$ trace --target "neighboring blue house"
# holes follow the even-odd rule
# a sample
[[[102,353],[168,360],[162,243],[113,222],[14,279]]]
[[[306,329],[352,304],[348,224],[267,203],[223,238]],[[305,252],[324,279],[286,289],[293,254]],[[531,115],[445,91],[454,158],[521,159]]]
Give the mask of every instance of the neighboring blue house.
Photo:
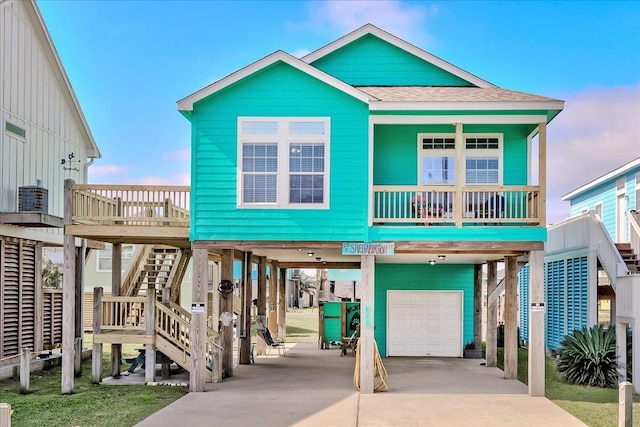
[[[549,350],[557,349],[563,337],[576,329],[602,322],[617,326],[620,349],[625,347],[627,326],[636,331],[640,330],[640,291],[640,282],[638,254],[640,254],[640,157],[580,187],[564,196],[563,200],[570,202],[570,218],[549,228],[545,256],[545,288],[547,305],[546,326],[546,345]],[[526,294],[526,266],[521,275],[521,294],[525,296],[521,301],[521,332],[523,340],[527,332],[528,316]],[[633,337],[633,349],[639,348],[640,341],[637,332]],[[635,366],[640,366],[640,351],[634,351]],[[626,356],[623,351],[619,356],[623,368],[626,364]],[[636,369],[633,384],[640,384],[640,377]]]

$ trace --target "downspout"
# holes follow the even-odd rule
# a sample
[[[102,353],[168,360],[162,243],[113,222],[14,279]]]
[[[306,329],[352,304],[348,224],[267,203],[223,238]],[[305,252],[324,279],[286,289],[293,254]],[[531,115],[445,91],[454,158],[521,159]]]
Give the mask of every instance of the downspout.
[[[88,183],[88,168],[94,163],[95,159],[94,157],[91,157],[89,162],[85,163],[84,166],[84,183]]]

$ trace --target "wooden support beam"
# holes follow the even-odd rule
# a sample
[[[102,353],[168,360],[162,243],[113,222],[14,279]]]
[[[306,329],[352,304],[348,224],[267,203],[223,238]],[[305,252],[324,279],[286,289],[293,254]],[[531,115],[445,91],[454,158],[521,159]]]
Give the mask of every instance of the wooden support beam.
[[[473,342],[476,350],[481,349],[482,321],[482,283],[483,279],[482,268],[482,264],[476,264],[474,267],[474,306],[473,327],[474,335]]]
[[[505,314],[504,337],[504,379],[517,379],[518,344],[517,329],[517,270],[517,257],[505,257]]]
[[[369,255],[365,255],[361,257],[362,272],[361,301],[361,329],[360,338],[358,342],[360,361],[360,392],[366,394],[372,394],[374,391],[374,331],[375,324],[374,319],[374,291],[375,277],[374,273],[375,267],[375,256]]]
[[[539,397],[545,397],[545,311],[544,288],[544,253],[541,251],[532,251],[529,256],[529,303],[528,311],[529,316],[528,377],[528,388],[530,396]]]
[[[537,241],[506,242],[502,241],[485,241],[481,242],[467,241],[435,241],[426,241],[424,242],[396,242],[394,251],[396,254],[405,253],[461,254],[475,254],[479,253],[490,254],[519,255],[526,253],[533,250],[544,250],[544,243]]]
[[[122,243],[113,243],[112,248],[112,296],[119,296],[121,295],[122,247]],[[111,344],[111,376],[114,378],[120,378],[120,371],[122,355],[122,345],[117,343],[115,344]],[[124,313],[115,313],[116,316],[120,316]]]
[[[203,392],[205,382],[207,367],[206,353],[207,345],[207,326],[206,321],[207,317],[208,275],[208,257],[206,249],[197,249],[193,251],[193,271],[192,292],[192,302],[196,303],[204,304],[204,310],[191,313],[191,336],[190,341],[191,359],[190,386],[190,391],[195,392]],[[230,352],[232,355],[232,346]]]
[[[12,415],[11,405],[7,403],[0,403],[0,427],[11,427],[11,413]]]
[[[75,311],[75,238],[71,235],[64,235],[64,242],[63,287],[63,314],[62,337],[62,362],[61,394],[71,394],[74,390],[74,355],[75,321],[74,317]],[[72,220],[72,194],[73,180],[66,179],[64,183],[64,220],[65,224],[71,224]]]
[[[291,269],[296,268],[302,269],[306,268],[321,269],[360,269],[360,262],[327,262],[326,264],[315,261],[306,261],[302,262],[292,261],[279,261],[278,265],[281,268]]]
[[[44,298],[42,284],[42,268],[43,264],[42,259],[42,242],[37,242],[35,248],[35,278],[35,314],[34,312],[35,320],[35,324],[34,351],[37,352],[44,350],[43,340],[44,336],[44,323],[43,319],[44,307]],[[4,259],[0,254],[0,260]],[[0,293],[2,286],[0,283]],[[0,320],[2,317],[0,314]]]
[[[31,359],[31,354],[29,348],[23,348],[20,355],[20,393],[25,394],[29,392],[30,386],[30,377],[31,369],[30,365]]]
[[[155,335],[155,314],[156,292],[155,288],[149,283],[147,291],[147,296],[145,313],[145,333],[148,335]],[[155,375],[156,353],[154,343],[145,344],[145,382],[147,383],[155,381]]]
[[[278,262],[274,260],[271,264],[268,287],[267,307],[268,315],[268,327],[271,333],[272,337],[276,337],[278,330],[277,316],[278,272]]]
[[[242,269],[243,273],[242,282],[242,291],[241,295],[242,301],[242,312],[240,316],[243,328],[242,335],[240,342],[240,364],[251,364],[251,347],[252,343],[251,328],[251,308],[253,296],[252,275],[252,267],[253,265],[251,261],[252,256],[252,252],[244,252],[244,257],[242,263]]]
[[[539,188],[538,213],[541,227],[546,227],[546,198],[547,176],[546,168],[547,146],[547,126],[546,122],[541,122],[538,127],[539,157],[538,166],[539,170],[538,183]]]
[[[488,261],[487,276],[487,313],[486,348],[486,367],[497,367],[497,297],[492,298],[493,291],[498,287],[497,272],[497,261]]]
[[[286,337],[286,319],[287,299],[286,292],[287,272],[287,268],[280,268],[280,272],[278,294],[278,330],[277,337],[284,340]]]
[[[99,384],[102,379],[102,372],[103,344],[95,342],[95,338],[101,334],[102,312],[102,305],[103,287],[95,287],[93,295],[93,332],[94,342],[92,348],[92,384]]]
[[[83,321],[84,280],[85,253],[86,244],[83,238],[81,247],[75,247],[75,333],[74,331],[75,337],[76,349],[74,357],[74,369],[75,377],[79,377],[82,373],[82,345],[84,332]]]
[[[232,321],[227,325],[221,324],[222,345],[224,349],[223,354],[223,361],[222,365],[223,371],[223,377],[233,377],[233,323]],[[233,284],[233,273],[234,249],[224,249],[222,254],[221,263],[221,281],[228,281]],[[228,295],[228,298],[224,298],[224,295],[221,295],[220,302],[220,313],[233,313],[233,300],[232,295]],[[218,288],[215,284],[213,288]]]
[[[266,271],[267,261],[266,257],[259,257],[258,268],[258,279],[257,312],[256,323],[258,327],[260,327],[259,323],[266,324],[266,296],[267,278]],[[266,354],[266,344],[263,338],[259,334],[257,337],[257,354],[262,355]]]

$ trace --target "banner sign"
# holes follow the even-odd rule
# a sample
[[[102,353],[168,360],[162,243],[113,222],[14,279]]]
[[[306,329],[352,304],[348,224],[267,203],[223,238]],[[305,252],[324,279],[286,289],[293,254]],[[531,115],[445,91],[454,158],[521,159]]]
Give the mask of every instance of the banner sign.
[[[394,243],[342,243],[342,255],[394,255]]]

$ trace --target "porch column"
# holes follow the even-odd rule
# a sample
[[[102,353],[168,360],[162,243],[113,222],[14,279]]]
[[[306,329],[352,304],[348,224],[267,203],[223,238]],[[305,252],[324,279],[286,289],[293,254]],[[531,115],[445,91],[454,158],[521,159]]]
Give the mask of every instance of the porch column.
[[[192,302],[195,303],[204,304],[204,310],[191,313],[191,333],[190,340],[191,362],[190,382],[189,386],[191,392],[200,392],[204,391],[205,378],[207,369],[206,362],[207,319],[208,273],[207,265],[208,263],[208,253],[207,249],[199,248],[193,249]],[[152,288],[151,292],[155,292]]]
[[[63,246],[64,255],[63,274],[63,316],[62,339],[62,367],[61,390],[61,394],[71,394],[74,390],[74,347],[75,329],[74,325],[75,297],[75,249],[74,236],[69,235],[65,235]],[[64,185],[64,224],[71,224],[72,220],[72,189],[74,182],[73,180],[65,180]]]
[[[111,292],[112,296],[121,296],[122,264],[122,243],[114,243],[112,246],[112,290]],[[122,352],[122,344],[117,343],[115,344],[111,344],[111,376],[114,378],[120,378],[120,371]],[[120,316],[122,313],[116,313],[115,316]]]
[[[632,366],[640,366],[640,351],[636,350],[640,348],[640,333],[634,333],[632,336],[632,349],[635,349],[632,354],[633,359],[632,362]],[[640,393],[640,369],[633,369],[632,376],[632,381],[635,394]],[[634,319],[633,327],[633,331],[640,331],[640,316],[636,315]],[[640,300],[636,293],[636,301]]]
[[[546,182],[547,178],[546,167],[546,161],[547,141],[546,122],[540,122],[538,128],[539,150],[539,172],[538,176],[539,184],[539,199],[538,212],[540,220],[540,227],[546,227]]]
[[[243,335],[240,340],[240,351],[239,364],[251,364],[251,347],[252,343],[251,328],[251,318],[252,290],[252,261],[251,263],[252,252],[244,252],[242,267],[243,276],[242,279],[242,287],[241,298],[242,315],[240,316],[243,327]]]
[[[482,264],[476,264],[474,267],[474,306],[473,327],[474,335],[473,342],[476,350],[481,349],[482,309]]]
[[[518,348],[517,325],[517,258],[513,256],[509,256],[505,258],[505,276],[504,280],[505,286],[505,310],[504,333],[504,379],[517,379]]]
[[[528,383],[529,395],[537,397],[545,397],[545,312],[544,289],[544,251],[531,251],[529,255],[529,275],[530,279],[529,286],[529,326],[528,369]]]
[[[223,377],[233,377],[233,320],[227,325],[221,324],[221,329],[223,353],[222,362]],[[234,249],[225,249],[222,251],[221,264],[221,283],[225,281],[233,282],[233,273]],[[221,295],[220,302],[220,314],[227,312],[233,314],[233,296],[231,295]]]
[[[618,362],[618,382],[627,381],[627,372],[628,364],[626,346],[627,348],[627,336],[626,332],[628,325],[627,323],[616,322],[616,354]]]
[[[454,221],[457,228],[462,226],[463,215],[465,210],[463,200],[463,187],[464,181],[462,178],[464,175],[464,151],[463,128],[463,123],[455,123],[455,186]]]
[[[286,316],[287,300],[286,293],[287,271],[286,267],[279,270],[280,272],[278,294],[278,321],[277,319],[278,331],[277,336],[282,339],[286,339]]]
[[[497,292],[498,283],[497,276],[497,261],[488,261],[487,278],[487,320],[486,343],[486,367],[497,367],[497,301],[498,297]]]
[[[266,267],[267,261],[266,257],[258,257],[258,284],[257,307],[256,326],[261,327],[257,324],[261,321],[266,323],[266,288],[267,284]],[[257,355],[266,355],[266,344],[263,338],[258,335],[257,338]]]
[[[84,277],[85,255],[86,241],[82,238],[82,245],[75,248],[75,334],[75,346],[74,365],[75,376],[78,377],[82,375],[82,355],[83,329],[83,307],[84,285]]]
[[[362,255],[361,260],[362,288],[361,291],[361,321],[360,338],[358,342],[360,362],[360,393],[370,394],[374,392],[374,330],[375,324],[374,319],[374,302],[375,294],[374,290],[375,278],[375,256],[371,255]]]
[[[277,320],[277,311],[276,307],[277,299],[278,275],[278,261],[272,261],[270,269],[269,284],[269,288],[267,304],[268,310],[268,327],[273,337],[277,336],[278,329]]]

